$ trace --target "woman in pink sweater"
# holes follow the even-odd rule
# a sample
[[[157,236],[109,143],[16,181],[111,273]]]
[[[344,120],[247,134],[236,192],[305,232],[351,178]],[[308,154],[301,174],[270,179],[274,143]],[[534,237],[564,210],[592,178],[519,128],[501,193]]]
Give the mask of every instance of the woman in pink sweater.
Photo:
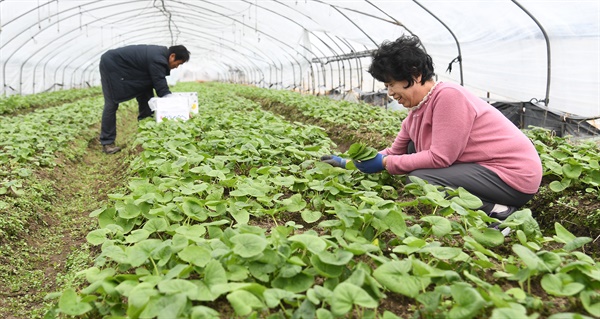
[[[402,37],[393,42],[386,42],[374,53],[369,72],[376,79],[384,83],[388,90],[388,94],[409,110],[408,116],[402,123],[402,127],[391,147],[383,150],[372,160],[354,163],[357,168],[365,173],[374,173],[386,170],[392,174],[406,174],[419,177],[432,184],[455,188],[462,187],[482,199],[483,205],[480,209],[492,217],[503,220],[530,200],[538,190],[542,175],[542,168],[539,156],[530,140],[498,110],[459,85],[435,81],[432,58],[420,48],[420,40],[416,37]],[[324,161],[336,166],[345,166],[345,160],[336,156],[324,156]]]

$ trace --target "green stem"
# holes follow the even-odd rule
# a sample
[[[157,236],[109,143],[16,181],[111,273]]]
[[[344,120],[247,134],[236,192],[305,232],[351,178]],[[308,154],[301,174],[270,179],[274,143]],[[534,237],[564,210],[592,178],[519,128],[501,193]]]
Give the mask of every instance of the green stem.
[[[154,269],[155,275],[157,276],[159,275],[159,271],[157,266],[153,259],[154,258],[150,258],[151,263],[152,262]]]

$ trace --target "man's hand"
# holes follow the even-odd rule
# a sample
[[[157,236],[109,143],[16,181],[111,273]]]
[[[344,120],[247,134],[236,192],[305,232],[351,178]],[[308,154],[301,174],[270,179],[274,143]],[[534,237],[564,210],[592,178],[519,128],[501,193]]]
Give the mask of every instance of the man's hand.
[[[335,167],[345,168],[346,166],[347,160],[335,155],[325,155],[321,157],[321,161],[329,164]]]
[[[384,170],[383,160],[384,156],[380,153],[378,153],[375,158],[369,160],[363,161],[353,161],[353,162],[357,169],[364,173],[375,173],[380,172]]]

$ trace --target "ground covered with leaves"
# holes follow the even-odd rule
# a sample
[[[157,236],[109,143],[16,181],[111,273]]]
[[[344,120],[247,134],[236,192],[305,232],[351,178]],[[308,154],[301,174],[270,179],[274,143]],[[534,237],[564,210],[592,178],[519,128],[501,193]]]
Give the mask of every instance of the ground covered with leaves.
[[[29,217],[22,220],[8,219],[5,229],[11,229],[15,232],[4,233],[0,240],[0,316],[11,319],[41,318],[53,302],[46,300],[46,295],[61,289],[65,286],[76,285],[81,282],[81,278],[76,278],[76,272],[86,269],[93,261],[98,250],[89,246],[85,238],[89,232],[97,228],[97,222],[89,216],[90,212],[107,203],[108,199],[106,195],[122,187],[127,173],[130,158],[137,152],[127,147],[121,152],[110,156],[103,153],[102,148],[98,141],[99,124],[94,124],[87,129],[78,133],[55,158],[56,166],[33,169],[22,190],[3,200],[13,205],[0,210],[4,217],[9,213]],[[124,145],[131,144],[137,130],[136,109],[123,104],[118,114],[119,139]],[[40,111],[39,107],[26,110],[30,112]],[[27,112],[20,111],[21,116]],[[96,110],[102,107],[98,104]]]
[[[478,200],[460,190],[447,192],[417,181],[409,185],[389,174],[364,175],[318,163],[321,152],[346,152],[354,142],[381,149],[392,143],[402,117],[387,117],[371,106],[336,102],[277,91],[218,84],[191,84],[180,86],[180,90],[201,92],[201,115],[185,123],[136,122],[137,106],[124,105],[119,112],[119,140],[125,150],[114,155],[104,155],[97,141],[99,106],[82,112],[79,122],[96,121],[68,140],[49,123],[49,140],[26,145],[16,139],[0,146],[12,157],[14,166],[0,166],[0,175],[5,181],[0,187],[0,314],[7,318],[39,318],[50,308],[49,317],[120,318],[128,317],[243,318],[516,318],[527,313],[529,318],[585,318],[577,314],[599,313],[600,294],[595,293],[600,276],[597,269],[600,213],[596,169],[598,162],[586,155],[598,151],[587,146],[567,147],[544,132],[538,132],[539,151],[549,169],[539,194],[510,222],[516,231],[507,239],[486,227],[487,218],[474,210]],[[17,116],[28,116],[21,108]]]

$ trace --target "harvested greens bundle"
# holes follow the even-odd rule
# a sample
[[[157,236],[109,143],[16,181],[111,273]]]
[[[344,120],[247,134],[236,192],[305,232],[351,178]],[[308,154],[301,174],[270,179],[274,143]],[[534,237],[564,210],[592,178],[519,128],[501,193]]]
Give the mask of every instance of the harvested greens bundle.
[[[377,150],[362,143],[353,143],[350,147],[346,153],[352,160],[360,161],[364,161],[372,159],[378,154]]]

